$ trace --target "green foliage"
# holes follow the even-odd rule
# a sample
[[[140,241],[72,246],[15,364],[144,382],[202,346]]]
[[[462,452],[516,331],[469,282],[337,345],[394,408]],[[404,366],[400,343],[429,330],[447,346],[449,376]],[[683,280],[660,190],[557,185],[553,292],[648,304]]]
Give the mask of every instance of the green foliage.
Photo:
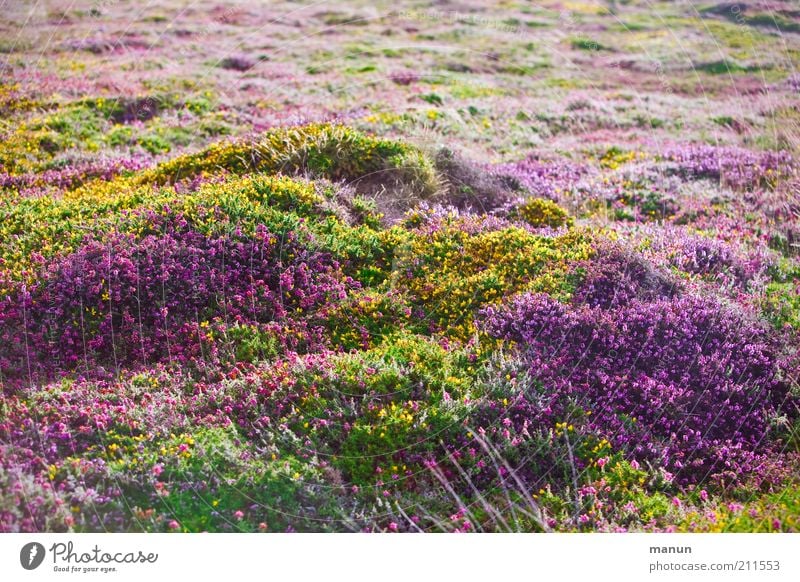
[[[443,99],[438,95],[434,93],[422,95],[419,97],[424,101],[433,105],[443,105]]]
[[[376,180],[386,183],[402,184],[419,197],[426,197],[435,193],[439,186],[434,166],[420,150],[400,142],[374,138],[340,125],[316,124],[271,130],[253,141],[216,143],[198,153],[181,156],[160,165],[152,171],[143,173],[139,182],[161,184],[200,175],[214,174],[223,171],[238,174],[255,171],[271,173],[306,174],[335,181],[345,180],[365,185]]]
[[[263,331],[254,326],[238,324],[227,328],[226,332],[228,341],[232,343],[236,362],[251,362],[270,360],[277,356],[279,343],[274,331]]]
[[[703,511],[688,511],[678,527],[678,531],[704,532],[752,533],[783,532],[795,531],[800,525],[798,519],[800,512],[800,490],[794,483],[775,492],[748,497],[743,503],[735,502],[720,503],[711,501],[705,504]]]
[[[763,308],[766,315],[772,324],[779,328],[788,326],[796,330],[800,330],[800,296],[797,282],[788,282],[782,283],[774,282],[767,285],[763,302]]]
[[[234,430],[221,428],[196,428],[191,434],[173,435],[163,441],[147,441],[110,435],[105,448],[112,474],[120,483],[128,505],[139,527],[146,531],[171,530],[167,521],[147,510],[153,507],[152,492],[156,492],[161,505],[169,508],[170,516],[182,531],[260,531],[265,523],[270,531],[284,531],[289,524],[296,529],[318,531],[320,524],[314,521],[312,515],[319,517],[336,512],[335,496],[319,496],[320,471],[292,456],[262,458],[242,441]],[[197,483],[205,483],[204,487],[198,488]]]
[[[596,41],[586,38],[575,38],[570,41],[570,44],[573,49],[588,51],[593,51],[610,50],[605,47]]]
[[[706,72],[713,75],[718,75],[731,74],[750,71],[750,67],[745,67],[734,61],[726,59],[716,61],[696,64],[694,66],[695,70]]]

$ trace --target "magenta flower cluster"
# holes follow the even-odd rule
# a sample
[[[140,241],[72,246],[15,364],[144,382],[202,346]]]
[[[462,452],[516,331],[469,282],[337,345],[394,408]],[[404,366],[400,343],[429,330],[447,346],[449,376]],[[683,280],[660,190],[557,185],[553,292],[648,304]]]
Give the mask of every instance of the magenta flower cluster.
[[[576,286],[574,300],[579,303],[604,309],[624,306],[635,300],[655,300],[673,297],[680,288],[680,283],[663,269],[658,268],[646,259],[621,245],[604,243],[595,258],[579,263],[575,268],[575,272],[580,278],[580,284]]]
[[[202,350],[212,330],[237,325],[272,325],[283,331],[279,337],[291,350],[318,344],[314,315],[326,303],[343,299],[348,286],[356,285],[342,274],[336,262],[311,248],[297,244],[292,232],[280,238],[259,225],[251,235],[239,231],[211,236],[192,227],[179,214],[165,219],[155,215],[150,218],[149,233],[138,236],[130,234],[111,235],[107,240],[90,240],[73,253],[43,267],[40,277],[31,285],[18,284],[0,305],[0,369],[5,378],[29,380],[32,375],[47,377],[61,370],[83,369],[87,374],[167,361],[185,365],[214,355]]]
[[[506,307],[484,309],[485,329],[495,338],[515,341],[531,382],[542,386],[547,398],[520,400],[516,419],[533,419],[543,428],[577,415],[576,410],[592,412],[584,419],[590,429],[637,459],[668,468],[682,484],[713,480],[735,482],[740,474],[756,472],[771,450],[767,442],[773,420],[795,405],[783,372],[789,364],[781,357],[781,346],[760,323],[711,299],[687,294],[650,301],[632,300],[622,309],[609,304],[609,309],[584,305],[567,306],[544,294],[528,294],[516,298]]]

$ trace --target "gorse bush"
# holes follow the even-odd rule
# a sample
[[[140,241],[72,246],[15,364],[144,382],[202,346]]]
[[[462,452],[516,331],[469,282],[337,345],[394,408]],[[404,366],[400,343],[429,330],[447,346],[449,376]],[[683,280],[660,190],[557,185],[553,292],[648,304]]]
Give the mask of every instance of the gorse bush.
[[[546,199],[533,198],[522,203],[515,209],[514,214],[522,220],[535,227],[547,226],[555,228],[567,225],[572,225],[573,219],[568,215],[566,211],[553,202]]]
[[[373,138],[341,125],[322,124],[276,129],[252,140],[217,143],[200,152],[179,157],[140,174],[136,182],[160,184],[172,183],[199,175],[211,175],[221,172],[242,173],[260,171],[269,173],[300,174],[365,184],[403,184],[412,192],[422,198],[433,195],[439,187],[434,165],[418,149],[400,142]]]

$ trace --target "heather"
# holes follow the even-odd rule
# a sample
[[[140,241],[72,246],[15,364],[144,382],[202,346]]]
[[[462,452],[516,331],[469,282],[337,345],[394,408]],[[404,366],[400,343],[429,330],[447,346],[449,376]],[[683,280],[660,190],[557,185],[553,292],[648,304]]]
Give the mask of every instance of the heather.
[[[782,365],[780,344],[770,342],[769,332],[729,308],[708,299],[686,295],[672,300],[632,301],[620,308],[601,309],[578,306],[572,309],[542,294],[522,295],[505,310],[488,309],[485,317],[489,335],[518,344],[527,380],[553,391],[541,402],[555,419],[590,413],[587,429],[606,438],[612,448],[625,451],[640,462],[664,467],[678,483],[709,483],[719,480],[733,481],[767,463],[769,451],[764,445],[776,419],[793,404],[789,383],[780,376]],[[523,416],[543,418],[543,410]]]
[[[736,21],[724,5],[697,12],[680,3],[512,3],[494,6],[469,1],[461,7],[349,2],[339,7],[199,5],[188,12],[166,1],[128,22],[121,3],[67,6],[27,17],[12,7],[0,19],[0,460],[0,532],[565,532],[587,531],[797,532],[800,449],[800,246],[796,55],[795,11],[774,2],[783,35],[771,34],[755,6]],[[33,44],[1,38],[19,27]],[[680,46],[666,42],[664,22]]]

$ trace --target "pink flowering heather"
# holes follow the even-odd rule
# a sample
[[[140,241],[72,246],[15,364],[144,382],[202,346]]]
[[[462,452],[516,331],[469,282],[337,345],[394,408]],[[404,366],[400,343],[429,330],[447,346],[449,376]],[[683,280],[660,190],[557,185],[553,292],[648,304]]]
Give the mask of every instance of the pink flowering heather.
[[[519,422],[551,423],[570,416],[570,407],[576,404],[593,412],[587,424],[639,460],[661,464],[673,471],[681,482],[701,482],[711,478],[728,480],[758,468],[770,451],[768,436],[774,419],[795,406],[785,374],[780,344],[763,325],[710,299],[688,295],[652,301],[636,301],[623,308],[603,310],[585,305],[567,306],[544,295],[531,294],[518,297],[506,308],[488,308],[484,313],[486,330],[496,338],[516,341],[532,382],[544,391],[535,401],[520,401]]]
[[[674,171],[691,178],[705,178],[718,181],[724,186],[739,190],[753,189],[772,185],[782,178],[792,175],[795,171],[794,158],[787,152],[772,152],[756,153],[739,148],[706,146],[687,146],[666,151],[662,157],[673,164]]]

